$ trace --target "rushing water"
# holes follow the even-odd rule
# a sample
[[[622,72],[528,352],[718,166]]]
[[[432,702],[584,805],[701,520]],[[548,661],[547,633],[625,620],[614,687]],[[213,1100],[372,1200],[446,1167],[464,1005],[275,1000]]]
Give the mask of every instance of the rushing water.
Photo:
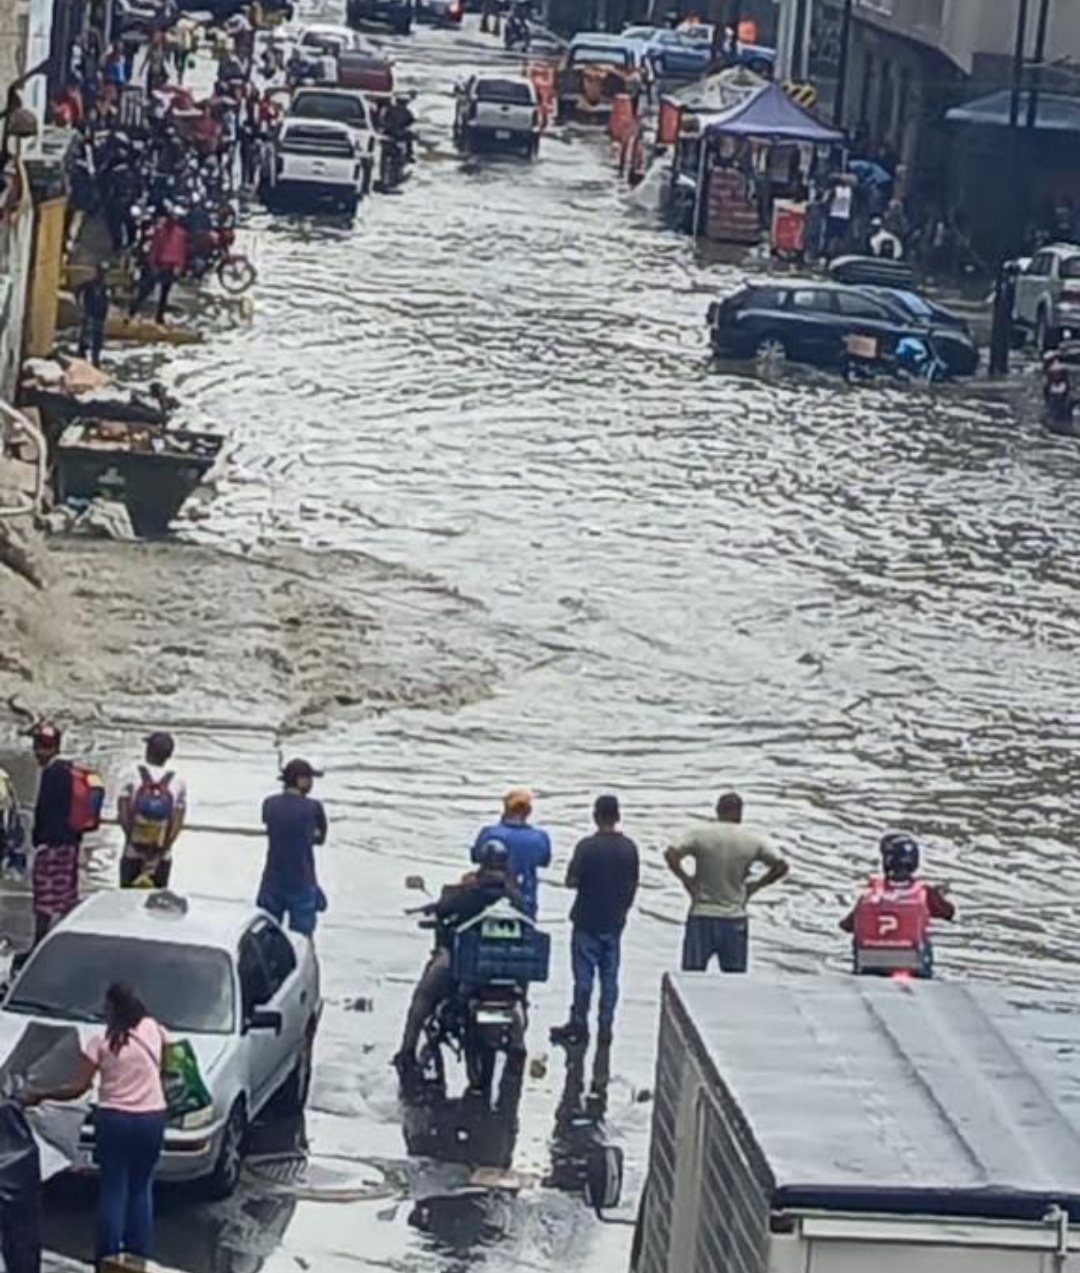
[[[598,789],[616,790],[645,855],[642,903],[631,925],[610,1120],[639,1163],[649,1115],[631,1094],[649,1085],[659,971],[676,963],[683,901],[659,859],[667,838],[729,786],[744,792],[749,814],[793,860],[791,880],[754,904],[757,960],[808,972],[846,957],[836,923],[887,825],[912,827],[928,846],[928,873],[952,881],[961,919],[939,942],[942,972],[1053,986],[1074,979],[1073,897],[1080,882],[1068,775],[1080,726],[1073,708],[1080,542],[1073,508],[1077,455],[987,396],[854,389],[799,376],[772,383],[711,365],[702,321],[709,297],[737,281],[731,268],[707,263],[620,194],[605,140],[569,131],[546,137],[538,163],[460,159],[451,146],[452,82],[463,71],[498,55],[470,29],[393,41],[400,79],[418,87],[422,158],[401,194],[366,200],[355,225],[253,214],[261,276],[252,326],[177,354],[170,367],[176,388],[230,431],[248,480],[225,488],[199,538],[243,547],[260,539],[367,553],[403,565],[483,604],[476,616],[499,674],[492,696],[453,713],[400,710],[285,744],[325,761],[334,832],[323,867],[333,906],[320,940],[330,998],[308,1131],[317,1152],[406,1162],[387,1059],[425,943],[402,917],[405,875],[420,868],[439,883],[463,862],[465,844],[509,784],[531,785],[558,858],[542,906],[556,920],[557,982],[538,997],[533,1048],[565,1009],[564,896],[554,888]],[[253,1196],[200,1221],[229,1268],[315,1257],[318,1267],[454,1267],[462,1254],[409,1235],[397,1213],[301,1204],[281,1223],[264,1219]],[[620,1267],[624,1247],[571,1200],[530,1191],[497,1218],[502,1240],[464,1244],[492,1268],[545,1268],[553,1250],[576,1268]],[[189,767],[205,820],[250,825],[273,770],[271,739],[188,740]],[[259,851],[192,840],[184,868],[216,889],[252,890]],[[561,1072],[527,1083],[517,1164],[543,1172]],[[179,1211],[167,1258],[209,1268]],[[344,999],[372,995],[373,1015],[345,1012]]]

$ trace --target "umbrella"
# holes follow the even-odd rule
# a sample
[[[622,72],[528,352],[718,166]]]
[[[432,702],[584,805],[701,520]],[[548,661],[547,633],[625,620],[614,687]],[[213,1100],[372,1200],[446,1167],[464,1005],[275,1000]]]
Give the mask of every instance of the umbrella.
[[[868,160],[854,160],[849,162],[849,170],[856,175],[860,183],[871,184],[881,186],[889,185],[894,179],[886,169],[876,162]]]

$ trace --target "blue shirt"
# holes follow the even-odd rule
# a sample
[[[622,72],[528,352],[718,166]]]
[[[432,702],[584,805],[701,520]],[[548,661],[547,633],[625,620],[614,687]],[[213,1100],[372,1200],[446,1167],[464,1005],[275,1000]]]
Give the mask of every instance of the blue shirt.
[[[519,892],[524,908],[531,917],[537,913],[538,869],[551,863],[551,843],[548,833],[542,829],[525,824],[501,822],[484,828],[478,834],[471,856],[474,862],[481,862],[483,844],[493,840],[499,841],[506,845],[510,859],[510,871]]]
[[[317,887],[313,847],[325,841],[327,830],[326,816],[321,803],[297,792],[286,791],[267,798],[263,803],[262,818],[267,830],[269,845],[263,876],[263,887],[279,895],[287,896]]]

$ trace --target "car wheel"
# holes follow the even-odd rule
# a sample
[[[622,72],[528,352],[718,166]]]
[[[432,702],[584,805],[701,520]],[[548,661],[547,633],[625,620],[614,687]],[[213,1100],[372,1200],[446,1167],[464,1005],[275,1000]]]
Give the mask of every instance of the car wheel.
[[[787,361],[789,354],[786,344],[780,336],[768,335],[760,339],[755,349],[755,358],[760,362],[775,366],[779,365]]]
[[[213,1171],[206,1181],[206,1193],[212,1200],[223,1200],[229,1198],[238,1186],[243,1165],[244,1151],[247,1134],[247,1120],[243,1098],[238,1098],[233,1106],[223,1133],[217,1161]]]

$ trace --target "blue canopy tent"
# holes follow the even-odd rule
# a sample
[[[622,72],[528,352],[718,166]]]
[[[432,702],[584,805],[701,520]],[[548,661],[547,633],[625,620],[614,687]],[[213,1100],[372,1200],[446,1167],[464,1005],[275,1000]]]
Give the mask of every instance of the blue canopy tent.
[[[700,149],[699,166],[693,224],[697,233],[706,232],[701,210],[714,202],[708,190],[710,182],[710,154],[716,144],[726,139],[761,142],[773,146],[843,147],[847,136],[842,130],[824,124],[799,105],[777,84],[768,82],[719,115],[702,119],[700,134],[703,142]],[[750,241],[752,230],[747,218],[743,216],[740,224],[732,224],[729,237],[736,241]],[[733,188],[727,191],[727,203],[735,203]],[[731,184],[727,174],[717,169],[721,177]],[[723,191],[716,198],[723,200]]]

